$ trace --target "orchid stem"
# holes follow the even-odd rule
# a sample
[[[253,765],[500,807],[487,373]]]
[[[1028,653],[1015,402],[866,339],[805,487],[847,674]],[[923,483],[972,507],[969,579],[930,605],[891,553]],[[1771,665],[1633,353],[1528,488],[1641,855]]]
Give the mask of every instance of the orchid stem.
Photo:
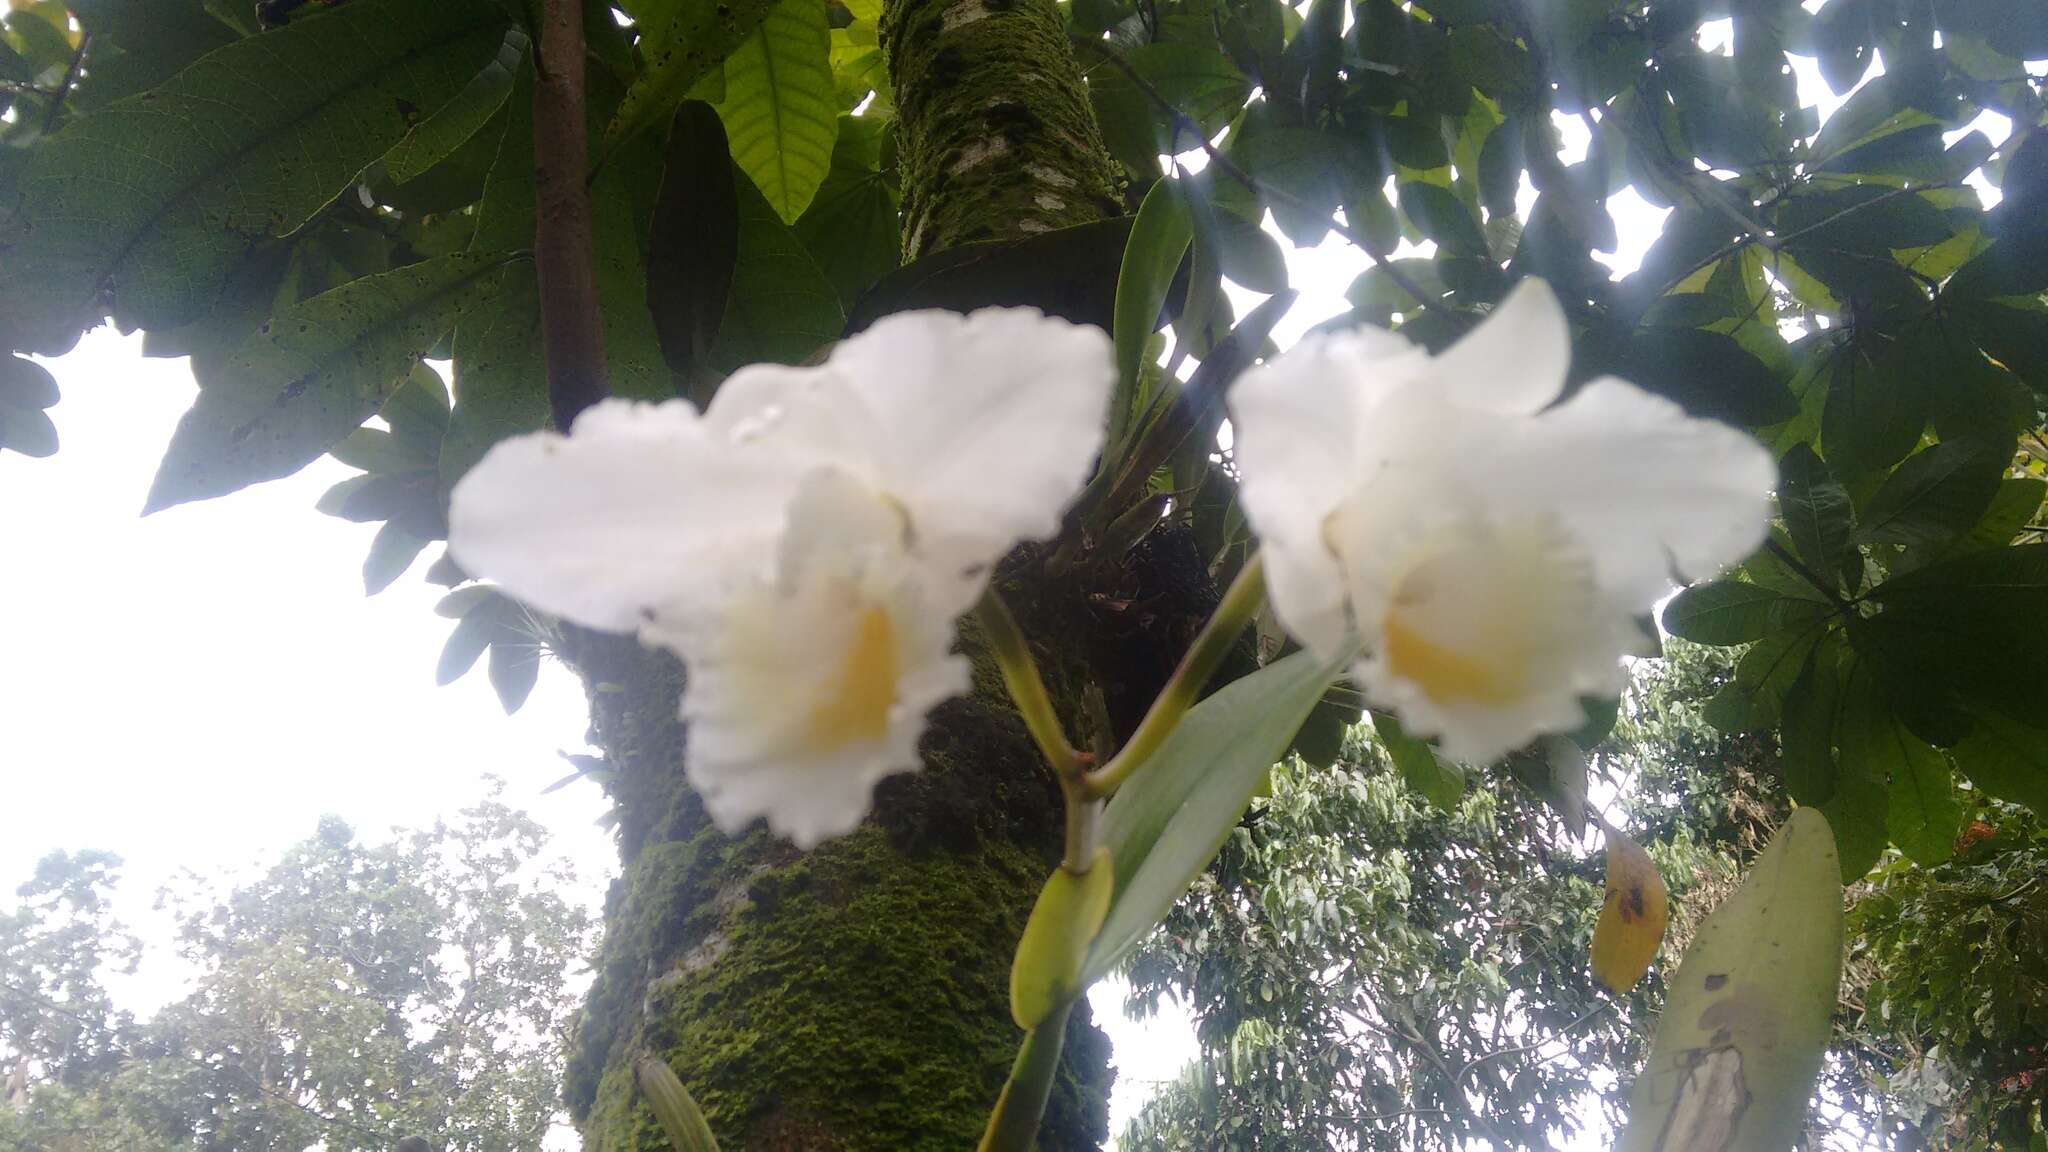
[[[1025,1036],[1008,1081],[1003,1087],[977,1152],[1028,1152],[1033,1149],[1062,1051],[1066,1026],[1072,1007],[1071,1001],[1058,1007]]]
[[[1265,604],[1265,582],[1261,557],[1255,553],[1243,566],[1206,625],[1185,654],[1177,669],[1121,750],[1109,763],[1083,777],[1086,795],[1099,798],[1109,796],[1155,753],[1184,717],[1237,640]]]
[[[1083,759],[1069,744],[1024,635],[992,584],[977,604],[976,613],[1002,673],[1007,691],[1035,741],[1057,775],[1064,781],[1078,773]]]

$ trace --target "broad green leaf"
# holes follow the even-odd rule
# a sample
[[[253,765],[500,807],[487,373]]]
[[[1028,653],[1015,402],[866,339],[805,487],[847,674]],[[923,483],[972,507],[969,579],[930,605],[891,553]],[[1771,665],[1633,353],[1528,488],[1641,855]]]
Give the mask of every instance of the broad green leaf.
[[[238,39],[237,32],[208,12],[201,0],[73,0],[67,5],[79,21],[83,31],[93,36],[90,80],[72,93],[71,101],[82,110],[95,110],[113,101],[155,87],[203,55]],[[0,45],[0,61],[8,55],[5,47]]]
[[[1141,206],[1125,246],[1117,284],[1113,335],[1118,375],[1118,401],[1111,406],[1110,443],[1120,443],[1137,415],[1139,370],[1176,273],[1193,239],[1193,227],[1185,196],[1174,181],[1162,180],[1152,186]]]
[[[1486,257],[1488,252],[1485,237],[1477,222],[1461,201],[1447,189],[1423,181],[1403,181],[1396,187],[1401,210],[1424,236],[1434,241],[1446,256]]]
[[[1710,645],[1731,645],[1759,640],[1771,629],[1783,611],[1773,612],[1788,598],[1770,588],[1735,580],[1721,580],[1688,587],[1666,605],[1662,615],[1663,627],[1671,634],[1687,640]]]
[[[1896,78],[1887,76],[1875,79],[1861,88],[1830,116],[1810,147],[1810,162],[1817,164],[1888,135],[1937,122],[1935,117],[1906,103],[1906,93]]]
[[[1692,328],[1659,327],[1639,331],[1629,343],[1629,377],[1648,389],[1667,396],[1695,414],[1750,427],[1764,427],[1792,417],[1798,406],[1788,386],[1770,367],[1729,335]]]
[[[1223,273],[1231,280],[1254,292],[1273,294],[1286,290],[1289,282],[1285,256],[1276,240],[1262,229],[1235,213],[1218,209],[1217,214],[1217,245]]]
[[[640,132],[666,122],[694,87],[761,25],[776,0],[650,0],[632,5],[639,26],[645,30],[640,45],[644,63],[605,130],[596,152],[603,157]]]
[[[1260,184],[1265,201],[1283,233],[1299,245],[1315,245],[1329,232],[1332,213],[1356,191],[1377,186],[1375,164],[1350,138],[1305,128],[1260,123],[1232,134],[1228,155]]]
[[[60,396],[57,383],[49,371],[41,365],[25,357],[13,356],[0,356],[0,408],[30,409],[35,410],[46,409],[58,403]]]
[[[288,476],[333,447],[364,422],[405,378],[409,368],[452,328],[462,311],[490,297],[508,257],[498,254],[461,254],[432,260],[350,282],[281,311],[231,358],[222,377],[210,382],[178,426],[149,495],[145,512],[226,494],[252,483]]]
[[[1124,59],[1178,111],[1190,116],[1207,135],[1213,135],[1227,124],[1242,107],[1251,87],[1250,82],[1223,54],[1194,40],[1145,43],[1127,52]],[[1162,134],[1158,141],[1170,155],[1200,144],[1189,139],[1171,140]]]
[[[447,385],[438,373],[423,364],[416,364],[403,383],[384,401],[377,414],[388,424],[394,443],[408,453],[430,462],[437,458],[450,421],[451,401]]]
[[[676,396],[675,378],[665,362],[647,297],[646,231],[652,204],[648,198],[656,188],[662,160],[656,142],[650,138],[630,143],[617,150],[591,183],[592,251],[603,323],[607,368],[612,393],[623,398],[658,401]]]
[[[687,100],[678,107],[670,128],[651,226],[647,261],[646,306],[652,315],[661,347],[669,365],[688,379],[711,350],[726,312],[739,252],[739,215],[735,174],[726,143],[724,125],[709,104]]]
[[[642,1052],[635,1060],[635,1077],[674,1152],[719,1152],[718,1143],[696,1102],[666,1062],[653,1054]]]
[[[1800,673],[1813,646],[1818,643],[1825,630],[1820,624],[1806,624],[1770,633],[1750,647],[1738,661],[1734,677],[1704,706],[1703,717],[1717,728],[1729,732],[1771,728],[1779,723],[1783,700]]]
[[[804,214],[795,224],[796,233],[838,291],[843,305],[850,310],[863,292],[901,263],[901,242],[897,196],[889,175],[877,169],[882,159],[885,126],[867,117],[841,116],[830,170]]]
[[[1466,781],[1462,767],[1444,760],[1428,742],[1407,734],[1398,721],[1390,715],[1374,712],[1373,726],[1404,782],[1440,810],[1447,812],[1455,811],[1464,794]]]
[[[54,454],[58,447],[58,434],[54,423],[45,411],[32,408],[0,407],[0,448],[14,451],[30,457],[44,458]]]
[[[1648,1060],[1631,1093],[1628,1123],[1617,1148],[1622,1152],[1789,1148],[1800,1134],[1814,1082],[1825,1054],[1838,993],[1843,949],[1842,889],[1835,843],[1827,820],[1813,808],[1796,809],[1750,868],[1741,886],[1703,922],[1672,980]]]
[[[1251,84],[1225,55],[1194,39],[1141,44],[1122,50],[1122,62],[1140,77],[1135,83],[1123,69],[1087,58],[1089,93],[1110,152],[1137,173],[1155,173],[1159,154],[1174,155],[1202,143],[1184,128],[1178,141],[1173,134],[1178,126],[1158,109],[1160,99],[1195,122],[1203,138],[1214,137],[1242,108]],[[1150,94],[1139,83],[1151,86]]]
[[[452,354],[456,400],[437,454],[440,488],[445,494],[497,441],[547,427],[551,413],[546,387],[538,289],[531,263],[520,263],[506,268],[493,306],[467,315],[456,326]]]
[[[1841,663],[1842,643],[1832,631],[1812,647],[1806,661],[1783,702],[1780,741],[1786,790],[1797,803],[1812,806],[1825,804],[1834,796],[1838,774],[1834,745],[1841,713],[1842,682]]]
[[[1851,549],[1851,534],[1854,528],[1852,504],[1846,490],[1830,474],[1826,466],[1804,445],[1796,445],[1780,462],[1779,510],[1796,554],[1812,577],[1828,583],[1831,589],[1838,584],[1845,560]]]
[[[529,46],[527,35],[517,27],[507,31],[498,52],[467,85],[434,114],[418,124],[384,158],[385,174],[396,184],[411,181],[451,155],[489,122],[515,88],[515,79]]]
[[[734,173],[738,220],[738,250],[730,291],[707,369],[721,375],[745,364],[763,362],[797,364],[840,335],[845,320],[836,290],[794,234],[741,171]]]
[[[363,576],[366,594],[373,596],[382,591],[407,570],[429,543],[427,539],[411,534],[399,521],[387,521],[374,537],[363,567]]]
[[[1999,493],[2003,470],[2010,456],[2010,443],[2000,447],[1971,440],[1947,440],[1906,458],[1875,493],[1861,514],[1858,537],[1866,542],[1924,545],[1945,541],[1973,527]]]
[[[1668,889],[1656,864],[1641,847],[1615,829],[1606,829],[1605,876],[1602,907],[1591,942],[1591,964],[1594,977],[1616,994],[1624,994],[1642,978],[1660,948],[1668,924]]]
[[[509,715],[517,712],[525,703],[537,681],[539,665],[539,650],[532,638],[522,635],[505,635],[511,630],[505,629],[491,643],[488,670],[489,679],[504,711]]]
[[[1875,184],[1860,184],[1847,187],[1806,189],[1779,202],[1776,224],[1781,232],[1797,235],[1788,246],[1801,256],[1848,252],[1877,257],[1888,257],[1893,250],[1915,249],[1946,241],[1954,232],[1943,213],[1924,197]]]
[[[359,427],[329,451],[338,462],[365,472],[380,473],[400,473],[434,467],[435,456],[417,454],[401,443],[389,430],[367,427]]]
[[[22,205],[2,242],[11,245],[0,282],[0,322],[35,344],[90,323],[103,291],[122,324],[170,328],[202,315],[251,245],[295,231],[351,186],[362,171],[463,89],[504,45],[503,10],[485,0],[358,0],[218,49],[156,89],[79,119],[37,151],[21,181]]]
[[[2030,477],[2002,479],[1996,494],[1978,522],[1960,537],[1950,542],[1946,550],[1950,554],[1999,548],[2009,545],[2017,534],[2034,522],[2041,512],[2044,499],[2048,499],[2048,481]]]
[[[1852,683],[1839,712],[1837,733],[1842,771],[1884,784],[1887,801],[1884,825],[1888,837],[1911,858],[1927,867],[1948,859],[1962,816],[1955,798],[1948,765],[1940,751],[1914,736],[1890,709],[1872,677],[1860,675]]]
[[[507,104],[495,154],[474,212],[477,222],[469,246],[474,251],[515,251],[531,247],[535,233],[533,109],[534,66],[530,56],[516,72],[514,90]]]
[[[1272,764],[1276,762],[1341,666],[1301,650],[1218,690],[1191,710],[1152,758],[1140,767],[1110,802],[1103,818],[1103,837],[1112,854],[1118,891],[1084,965],[1083,987],[1112,970],[1166,913],[1219,849]]]
[[[488,603],[479,605],[460,615],[458,623],[445,643],[437,664],[436,683],[444,687],[467,674],[501,631],[502,623],[493,605],[503,599],[492,592]]]
[[[1791,547],[1789,534],[1775,525],[1770,532],[1771,547],[1761,549],[1744,561],[1741,571],[1751,582],[1768,588],[1788,598],[1806,599],[1818,603],[1826,602],[1823,593],[1778,555],[1781,549],[1789,555]]]
[[[2048,544],[2037,543],[1971,553],[1932,564],[1878,585],[1869,596],[1885,610],[1869,624],[1882,624],[1900,659],[1935,687],[1950,690],[2024,721],[2048,714],[2048,678],[2039,673],[2040,654],[2048,648]]]
[[[1031,911],[1014,956],[1010,981],[1012,1020],[1028,1032],[1086,990],[1081,976],[1090,945],[1105,920],[1115,888],[1111,852],[1106,847],[1098,847],[1087,872],[1077,875],[1062,867],[1056,868],[1046,882]]]
[[[829,169],[839,123],[830,63],[830,32],[824,5],[816,0],[780,0],[727,57],[724,68],[726,95],[717,108],[727,130],[731,155],[786,224],[794,224],[812,199]]]
[[[1930,403],[1928,370],[1939,370],[1928,356],[1930,342],[1922,333],[1869,357],[1859,343],[1844,350],[1834,361],[1822,417],[1822,451],[1837,477],[1844,480],[1885,469],[1904,458],[1919,442],[1929,416]]]
[[[1970,732],[1951,750],[1956,763],[1969,780],[1987,794],[2030,807],[2038,815],[2048,814],[2048,730],[1987,709],[1975,712]]]
[[[1954,791],[1949,764],[1940,751],[1913,736],[1896,719],[1869,738],[1873,753],[1881,746],[1890,768],[1887,792],[1889,803],[1886,825],[1891,840],[1914,861],[1929,868],[1949,860],[1962,822],[1961,808]]]
[[[1983,302],[1970,308],[1961,317],[1986,352],[2032,388],[2037,396],[2048,394],[2048,313],[2037,306],[2021,307],[1992,302]]]

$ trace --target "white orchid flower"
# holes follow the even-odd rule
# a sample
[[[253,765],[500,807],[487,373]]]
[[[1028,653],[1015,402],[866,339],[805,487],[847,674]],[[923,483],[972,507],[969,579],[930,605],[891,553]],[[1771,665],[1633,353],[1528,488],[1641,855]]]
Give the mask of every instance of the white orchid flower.
[[[804,848],[853,828],[866,813],[875,781],[918,766],[917,745],[931,707],[968,688],[968,662],[952,652],[955,618],[978,599],[997,560],[1019,541],[1052,537],[1102,444],[1104,414],[1116,371],[1103,333],[1024,309],[988,309],[966,316],[934,311],[893,315],[843,343],[819,367],[748,366],[727,379],[703,413],[681,400],[656,405],[607,400],[582,414],[569,435],[544,432],[500,442],[454,488],[449,548],[466,570],[495,580],[531,606],[590,628],[630,632],[676,653],[687,665],[688,776],[720,828],[736,832],[757,816]]]
[[[1616,378],[1593,379],[1560,403],[1570,359],[1569,324],[1547,284],[1528,279],[1458,343],[1435,357],[1398,335],[1369,326],[1311,338],[1241,378],[1230,396],[1244,510],[1263,544],[1272,603],[1282,624],[1307,647],[1333,659],[1358,651],[1353,674],[1370,700],[1397,713],[1408,732],[1434,737],[1452,759],[1487,762],[1545,733],[1568,731],[1583,723],[1582,695],[1615,695],[1623,685],[1622,655],[1652,650],[1638,619],[1680,578],[1702,578],[1742,559],[1765,538],[1776,466],[1761,444],[1731,426],[1687,415],[1678,405]]]

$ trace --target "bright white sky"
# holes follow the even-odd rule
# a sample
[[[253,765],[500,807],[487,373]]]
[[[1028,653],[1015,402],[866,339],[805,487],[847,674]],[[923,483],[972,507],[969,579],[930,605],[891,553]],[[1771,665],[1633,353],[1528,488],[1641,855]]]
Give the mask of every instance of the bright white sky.
[[[50,366],[64,392],[53,414],[64,446],[48,461],[0,452],[0,610],[6,631],[0,679],[0,908],[42,855],[57,849],[106,848],[127,858],[122,913],[156,948],[140,976],[116,984],[130,1006],[144,1012],[176,994],[184,974],[167,950],[167,925],[149,909],[154,890],[186,869],[208,874],[270,860],[333,812],[369,836],[449,815],[483,795],[487,773],[508,781],[507,797],[556,831],[555,848],[576,862],[594,910],[616,864],[609,837],[593,825],[604,807],[594,786],[538,794],[566,770],[555,751],[580,747],[586,719],[580,691],[566,670],[549,664],[525,709],[505,718],[481,670],[447,689],[433,685],[435,662],[451,623],[431,613],[441,590],[420,579],[431,552],[380,597],[364,599],[358,571],[374,530],[315,513],[315,498],[352,471],[326,459],[283,481],[143,519],[138,514],[160,453],[196,390],[184,361],[143,359],[139,341],[102,328]],[[1143,1026],[1122,1019],[1119,989],[1095,990],[1096,1017],[1111,1033],[1120,1074],[1112,1105],[1113,1132],[1196,1051],[1187,1017],[1173,1009]],[[1335,238],[1289,261],[1301,299],[1277,333],[1281,346],[1348,306],[1341,295],[1367,259]],[[1622,246],[1607,262],[1622,274],[1638,263],[1665,215],[1627,191],[1610,201]],[[1837,105],[1808,61],[1796,61],[1803,97],[1829,114]],[[1584,150],[1583,126],[1563,120],[1571,160]],[[2010,126],[1993,115],[1976,125],[2002,141]],[[1727,23],[1706,27],[1708,46],[1726,44]]]

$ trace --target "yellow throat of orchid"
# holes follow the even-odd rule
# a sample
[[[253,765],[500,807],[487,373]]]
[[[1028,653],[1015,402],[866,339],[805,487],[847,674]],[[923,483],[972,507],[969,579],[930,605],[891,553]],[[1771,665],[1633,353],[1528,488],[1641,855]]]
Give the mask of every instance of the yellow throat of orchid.
[[[1468,521],[1451,525],[1411,551],[1397,568],[1381,626],[1381,657],[1389,670],[1443,705],[1493,707],[1508,706],[1532,691],[1555,653],[1550,652],[1586,613],[1592,592],[1591,573],[1582,556],[1566,546],[1553,525],[1533,523],[1492,526]]]
[[[852,743],[880,739],[887,731],[891,711],[897,701],[901,665],[895,623],[886,605],[872,604],[862,609],[843,657],[810,715],[805,731],[806,742],[814,749],[826,750]]]

